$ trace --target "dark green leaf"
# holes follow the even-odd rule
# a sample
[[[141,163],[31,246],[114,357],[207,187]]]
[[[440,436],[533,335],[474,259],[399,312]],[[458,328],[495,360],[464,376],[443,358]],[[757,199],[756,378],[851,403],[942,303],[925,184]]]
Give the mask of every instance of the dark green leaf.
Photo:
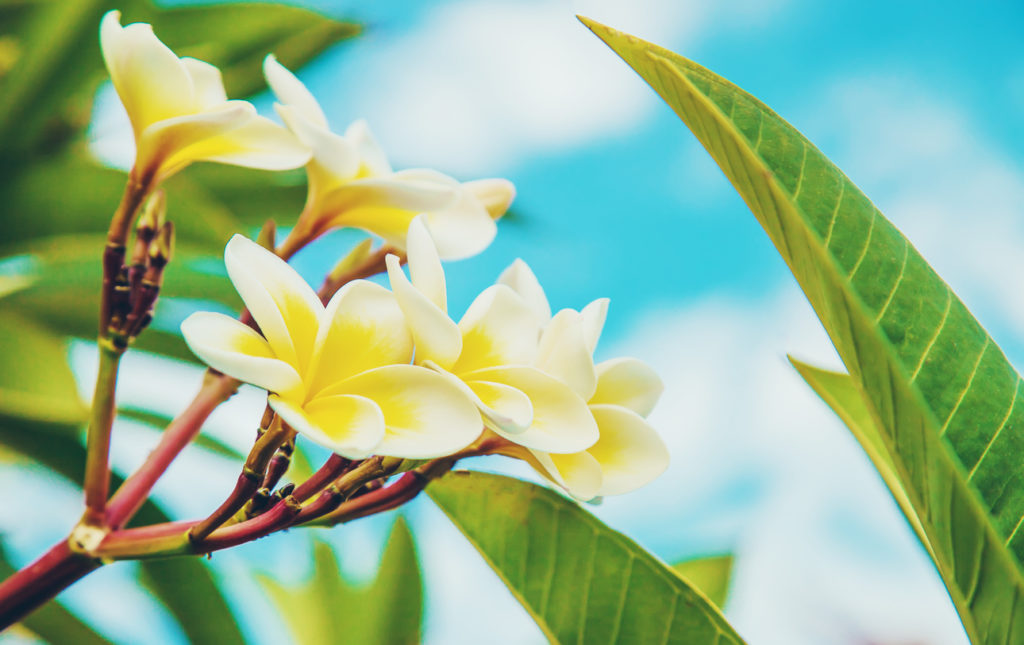
[[[465,535],[535,619],[547,637],[554,643],[743,643],[715,606],[671,569],[622,534],[606,526],[575,503],[549,489],[506,477],[474,472],[454,472],[432,483],[426,492]]]
[[[1018,406],[1021,379],[988,334],[914,248],[849,179],[795,129],[754,97],[695,63],[663,49],[595,23],[586,22],[660,94],[700,140],[747,203],[791,269],[825,327],[865,401],[927,535],[937,565],[973,643],[1024,643],[1024,578],[1019,562],[1024,552],[1024,490],[1024,405]]]

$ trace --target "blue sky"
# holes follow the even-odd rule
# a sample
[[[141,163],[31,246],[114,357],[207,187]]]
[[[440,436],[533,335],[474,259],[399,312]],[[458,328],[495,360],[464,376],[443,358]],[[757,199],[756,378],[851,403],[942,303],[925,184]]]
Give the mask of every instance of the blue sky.
[[[817,364],[836,363],[830,346],[764,233],[694,138],[649,88],[572,17],[578,12],[655,41],[697,61],[755,94],[798,127],[858,183],[947,279],[1019,366],[1024,358],[1024,302],[1017,278],[1024,270],[1024,7],[1018,3],[875,2],[788,0],[711,0],[367,2],[316,1],[309,5],[368,24],[366,36],[335,48],[301,72],[337,129],[365,116],[398,167],[431,166],[464,179],[500,175],[516,182],[515,218],[504,223],[490,250],[448,268],[453,307],[458,312],[516,256],[531,263],[556,307],[581,306],[595,297],[611,296],[612,308],[599,356],[633,354],[654,364],[666,379],[666,398],[653,418],[673,450],[673,466],[654,486],[595,508],[595,512],[668,560],[725,549],[740,554],[728,613],[751,643],[963,642],[943,591],[880,484],[843,428],[801,384],[784,360],[788,351]],[[426,502],[411,505],[430,586],[427,642],[540,642],[540,634],[479,559]],[[255,559],[288,578],[286,550],[304,548],[306,537],[293,532],[217,558],[216,567],[238,575],[239,608],[253,634],[282,638],[281,625],[251,609],[264,601],[244,583],[243,570]],[[365,574],[387,521],[373,521],[331,534],[350,567]],[[217,500],[184,499],[172,486],[208,464],[194,456],[171,473],[162,493],[173,508],[193,516]],[[128,576],[105,571],[71,590],[70,603],[100,611],[88,595],[101,588],[127,593]],[[212,428],[228,438],[259,411],[258,395],[247,393]],[[310,278],[329,264],[337,248],[329,242],[297,259]],[[67,528],[57,524],[17,538],[28,554],[33,543]],[[126,601],[148,620],[168,624],[144,598]],[[146,446],[129,446],[114,456],[127,466],[145,455]],[[120,618],[100,613],[95,620],[137,636]],[[72,354],[84,374],[92,363],[88,347]],[[234,480],[232,465],[217,464],[222,487]],[[188,367],[160,365],[189,381]],[[142,359],[125,369],[153,369]],[[126,396],[145,401],[147,393],[132,390]]]

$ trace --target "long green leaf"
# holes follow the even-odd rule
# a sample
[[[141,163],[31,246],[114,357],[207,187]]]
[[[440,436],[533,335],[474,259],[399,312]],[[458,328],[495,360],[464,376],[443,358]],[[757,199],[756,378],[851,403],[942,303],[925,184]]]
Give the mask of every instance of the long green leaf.
[[[318,540],[314,544],[314,567],[312,577],[300,587],[288,587],[265,575],[258,578],[263,587],[285,617],[295,642],[299,645],[334,645],[344,634],[344,642],[349,645],[400,645],[420,642],[420,626],[422,618],[422,581],[412,537],[403,519],[399,517],[391,531],[375,581],[365,586],[352,585],[342,576],[338,559],[330,545]]]
[[[847,374],[826,370],[808,365],[790,357],[791,364],[811,387],[847,426],[870,459],[909,523],[926,549],[934,557],[926,532],[902,482],[897,473],[894,457],[886,444],[883,433],[876,424],[864,399],[864,395],[856,382]]]
[[[928,538],[938,566],[972,641],[989,644],[1024,642],[1024,578],[1019,563],[1024,553],[1024,531],[1018,531],[1024,517],[1024,405],[1018,406],[1021,379],[991,338],[913,247],[852,182],[794,128],[752,96],[686,58],[585,19],[588,25],[653,87],[697,136],[757,217],[797,279],[859,387]]]
[[[477,549],[554,643],[695,643],[722,644],[743,642],[712,603],[671,569],[628,538],[610,528],[575,503],[549,489],[506,477],[474,472],[454,472],[432,483],[426,492]]]

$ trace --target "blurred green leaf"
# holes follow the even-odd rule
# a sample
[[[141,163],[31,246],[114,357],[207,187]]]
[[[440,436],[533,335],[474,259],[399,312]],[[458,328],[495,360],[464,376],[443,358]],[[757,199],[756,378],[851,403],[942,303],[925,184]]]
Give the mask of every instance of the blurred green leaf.
[[[56,601],[50,601],[26,617],[21,623],[23,627],[42,640],[55,645],[110,645],[109,641]],[[0,580],[6,579],[17,570],[6,558],[0,546]]]
[[[140,562],[140,582],[161,600],[178,622],[189,641],[194,645],[244,645],[245,640],[226,600],[220,591],[210,570],[201,559],[193,557],[183,557],[158,560],[148,560]]]
[[[1024,643],[1024,473],[1020,466],[1024,435],[1024,405],[1015,405],[1024,395],[1021,378],[992,339],[954,293],[904,237],[833,163],[787,122],[754,97],[710,71],[678,55],[599,24],[584,21],[662,96],[711,154],[767,232],[813,306],[856,385],[927,536],[926,541],[972,643]]]
[[[30,259],[35,280],[27,287],[3,299],[5,308],[15,311],[24,319],[40,325],[56,334],[82,338],[94,338],[96,331],[101,266],[98,260],[104,237],[91,235],[76,235],[38,240],[17,247]],[[178,332],[177,317],[165,322],[165,315],[176,298],[198,299],[215,302],[230,310],[240,310],[241,301],[225,275],[207,273],[207,263],[218,269],[223,262],[197,254],[192,246],[183,243],[176,248],[174,260],[168,266],[153,324],[139,338],[134,347],[193,362],[197,360],[185,345]]]
[[[4,299],[4,310],[0,311],[0,414],[54,423],[77,423],[87,419],[87,410],[78,397],[76,382],[66,361],[66,347],[63,339],[35,325],[8,309],[15,295]]]
[[[577,504],[547,488],[503,476],[464,471],[451,473],[429,485],[426,492],[471,542],[536,621],[552,643],[714,643],[718,645],[743,642],[715,606],[671,569],[624,535],[608,527]]]
[[[710,601],[720,608],[725,606],[728,594],[734,558],[731,554],[720,555],[699,558],[683,561],[672,565],[674,570],[695,587],[704,593]]]
[[[262,73],[262,61],[268,53],[275,53],[282,64],[292,69],[300,67],[332,44],[358,34],[360,30],[357,24],[336,21],[307,9],[268,3],[232,3],[218,5],[183,7],[163,10],[153,21],[155,31],[169,46],[180,54],[196,57],[221,67],[229,96],[245,97],[266,88]]]
[[[300,645],[332,645],[343,640],[348,645],[398,645],[419,643],[422,617],[422,582],[412,537],[403,519],[400,515],[392,528],[375,581],[364,587],[353,586],[342,577],[337,557],[329,544],[318,540],[314,542],[314,567],[312,576],[304,585],[297,587],[286,586],[266,576],[260,576],[259,581],[284,616],[296,643]]]

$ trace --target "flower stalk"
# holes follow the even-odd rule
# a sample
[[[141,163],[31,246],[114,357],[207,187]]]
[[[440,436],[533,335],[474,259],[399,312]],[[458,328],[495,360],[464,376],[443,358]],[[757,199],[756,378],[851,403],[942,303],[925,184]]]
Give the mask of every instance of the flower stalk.
[[[116,412],[115,407],[115,393],[119,363],[125,349],[109,339],[104,339],[99,342],[100,352],[99,368],[92,405],[91,415],[87,433],[87,452],[84,485],[86,511],[80,523],[89,526],[100,526],[104,524],[105,509],[109,491],[109,455],[112,426]]]

